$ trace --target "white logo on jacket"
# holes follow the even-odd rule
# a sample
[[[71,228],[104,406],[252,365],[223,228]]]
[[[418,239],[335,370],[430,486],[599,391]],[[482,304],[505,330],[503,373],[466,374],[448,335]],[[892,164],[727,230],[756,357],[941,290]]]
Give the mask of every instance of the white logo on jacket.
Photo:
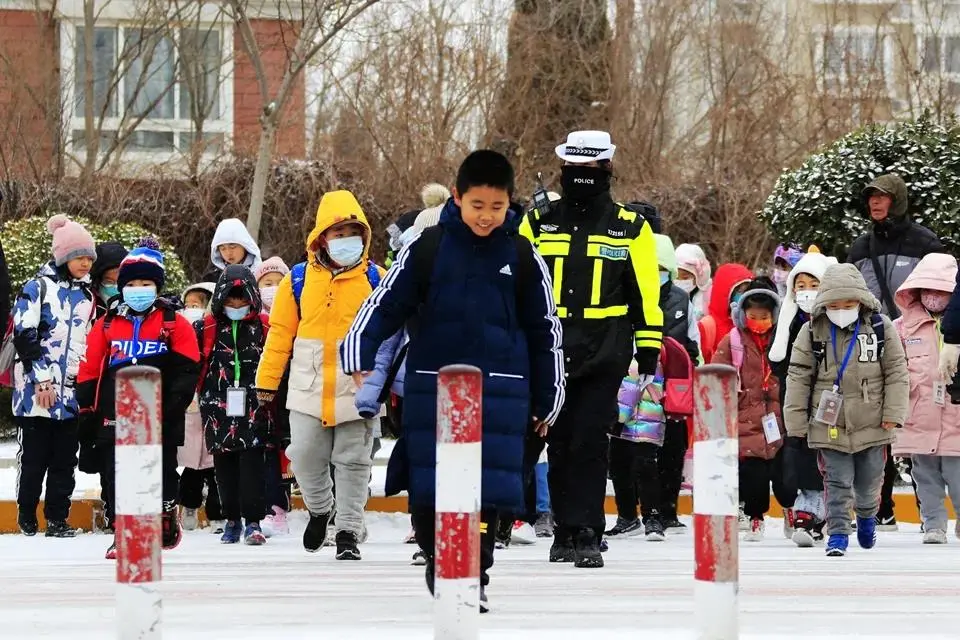
[[[499,270],[500,275],[501,274],[508,275],[512,275],[512,271],[509,265],[510,264],[507,264]]]
[[[857,337],[859,344],[859,357],[858,361],[862,363],[873,362],[877,362],[879,355],[879,346],[877,336],[872,334],[868,335],[858,334]]]

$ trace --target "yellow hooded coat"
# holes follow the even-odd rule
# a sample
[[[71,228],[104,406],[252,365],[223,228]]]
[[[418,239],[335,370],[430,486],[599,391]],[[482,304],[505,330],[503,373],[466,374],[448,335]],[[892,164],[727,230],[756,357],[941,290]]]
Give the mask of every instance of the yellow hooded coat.
[[[291,274],[287,274],[280,283],[270,315],[270,330],[257,373],[256,385],[258,389],[277,390],[288,361],[290,365],[289,391],[286,408],[320,419],[325,428],[360,418],[353,402],[357,389],[351,377],[343,373],[339,366],[339,347],[362,304],[372,291],[366,274],[369,264],[370,226],[355,196],[347,190],[324,193],[318,208],[315,226],[308,236],[306,245],[308,261],[299,309],[293,293]],[[336,273],[325,265],[324,254],[317,260],[318,241],[326,230],[342,222],[354,222],[364,227],[364,252],[360,263],[349,269]]]

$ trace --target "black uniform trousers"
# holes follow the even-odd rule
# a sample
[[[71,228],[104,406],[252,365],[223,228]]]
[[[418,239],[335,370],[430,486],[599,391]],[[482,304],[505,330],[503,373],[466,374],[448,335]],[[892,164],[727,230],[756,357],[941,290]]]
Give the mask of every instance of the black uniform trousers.
[[[614,487],[618,516],[629,521],[636,520],[638,511],[637,506],[639,500],[641,506],[641,512],[644,518],[649,517],[654,509],[658,509],[662,499],[658,463],[658,452],[660,447],[651,443],[633,442],[614,437],[610,439],[609,459],[610,475]]]
[[[489,570],[494,564],[495,537],[498,524],[498,513],[496,509],[483,509],[480,514],[481,520],[480,555],[481,585],[485,586],[489,584]],[[411,513],[411,521],[414,531],[417,544],[431,560],[435,557],[435,511],[431,509],[413,509]]]
[[[796,487],[788,487],[784,481],[784,472],[783,465],[784,451],[782,447],[773,459],[769,460],[760,458],[741,458],[739,462],[739,489],[740,501],[744,503],[744,514],[753,519],[762,519],[769,509],[771,485],[777,501],[785,508],[792,508],[797,496]]]
[[[205,511],[208,520],[220,520],[224,519],[222,512],[218,487],[214,468],[201,469],[184,468],[180,476],[179,495],[180,503],[184,508],[195,509],[205,506]],[[203,493],[204,485],[207,489],[207,495],[205,505]]]
[[[77,465],[78,439],[78,420],[65,421],[36,417],[17,417],[19,445],[19,464],[17,482],[17,503],[20,511],[35,518],[46,475],[46,487],[44,515],[47,521],[65,521],[69,514],[71,499],[75,486],[75,470]]]
[[[214,462],[224,518],[230,521],[240,521],[242,517],[247,523],[258,522],[264,518],[266,506],[265,489],[264,451],[261,447],[239,451],[214,453]]]

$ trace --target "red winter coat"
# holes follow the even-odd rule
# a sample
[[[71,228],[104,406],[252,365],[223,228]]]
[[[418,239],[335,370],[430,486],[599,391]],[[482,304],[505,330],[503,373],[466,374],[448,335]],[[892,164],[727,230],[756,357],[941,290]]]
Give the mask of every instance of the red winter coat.
[[[754,278],[752,272],[745,266],[735,263],[729,263],[720,266],[714,276],[709,305],[709,315],[700,320],[698,326],[701,338],[701,351],[705,363],[712,363],[714,355],[719,343],[734,328],[730,307],[730,294],[735,287]]]

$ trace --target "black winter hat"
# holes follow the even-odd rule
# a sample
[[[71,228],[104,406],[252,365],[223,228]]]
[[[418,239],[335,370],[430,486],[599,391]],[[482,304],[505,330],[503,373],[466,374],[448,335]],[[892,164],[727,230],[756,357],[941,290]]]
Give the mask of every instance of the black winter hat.
[[[121,262],[128,255],[128,251],[120,242],[105,242],[96,245],[97,258],[94,263],[91,269],[91,276],[92,280],[96,285],[100,282],[105,272],[111,269],[119,267]]]

